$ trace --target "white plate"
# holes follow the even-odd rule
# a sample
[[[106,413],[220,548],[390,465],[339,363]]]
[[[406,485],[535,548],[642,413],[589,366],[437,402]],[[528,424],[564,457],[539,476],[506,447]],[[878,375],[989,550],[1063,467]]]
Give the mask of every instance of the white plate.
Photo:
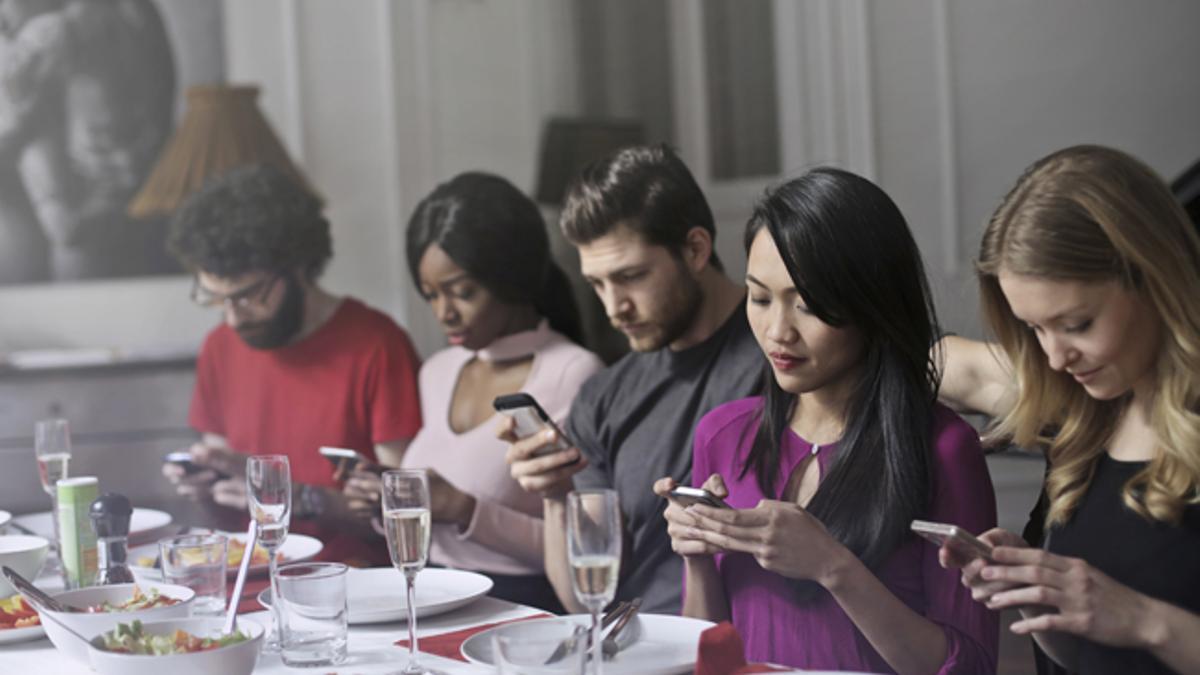
[[[352,624],[382,623],[407,620],[407,608],[406,589],[403,575],[394,568],[380,568],[358,569],[351,568],[347,575],[348,622]],[[487,576],[468,571],[428,568],[418,573],[415,590],[417,617],[421,618],[449,612],[464,606],[487,594],[494,584]],[[270,589],[265,589],[257,596],[260,604],[269,608],[271,601]]]
[[[639,613],[636,620],[640,623],[637,640],[619,652],[612,660],[603,662],[605,675],[668,675],[693,672],[701,632],[715,625],[708,621],[677,616]],[[492,632],[503,630],[508,623],[473,635],[461,645],[461,655],[472,663],[494,666],[491,639]],[[526,626],[565,619],[589,626],[591,618],[586,615],[567,615],[569,616],[527,620],[520,623]]]
[[[135,541],[139,538],[145,537],[171,525],[172,519],[170,514],[159,510],[140,508],[133,508],[130,524],[130,539]],[[13,522],[49,540],[54,541],[54,527],[50,512],[39,512],[21,515],[14,517]]]
[[[0,645],[28,641],[40,638],[45,635],[44,628],[40,625],[19,628],[0,629]]]
[[[280,564],[304,561],[314,558],[323,548],[321,541],[313,537],[300,534],[289,534],[278,551],[283,555]],[[134,564],[142,557],[155,558],[159,552],[157,543],[133,547],[129,550],[128,557],[131,569],[136,576],[157,581],[162,580],[161,570]],[[248,574],[259,574],[266,573],[270,567],[267,563],[250,565]],[[244,533],[220,532],[231,539],[245,543]],[[235,566],[228,566],[227,571],[228,576],[235,577],[239,568]]]

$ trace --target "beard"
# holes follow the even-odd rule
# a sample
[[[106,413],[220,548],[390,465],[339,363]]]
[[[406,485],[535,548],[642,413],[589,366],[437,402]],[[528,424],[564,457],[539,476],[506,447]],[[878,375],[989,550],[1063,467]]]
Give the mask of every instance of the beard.
[[[304,295],[299,284],[292,276],[285,278],[285,292],[279,308],[271,318],[262,321],[240,324],[236,330],[241,339],[251,348],[263,350],[277,349],[289,343],[299,331],[303,323],[304,307]]]
[[[691,326],[698,315],[703,296],[699,282],[692,277],[680,263],[675,283],[668,289],[658,317],[651,319],[654,329],[647,334],[639,336],[627,336],[632,350],[639,352],[655,351],[667,346],[681,337]]]

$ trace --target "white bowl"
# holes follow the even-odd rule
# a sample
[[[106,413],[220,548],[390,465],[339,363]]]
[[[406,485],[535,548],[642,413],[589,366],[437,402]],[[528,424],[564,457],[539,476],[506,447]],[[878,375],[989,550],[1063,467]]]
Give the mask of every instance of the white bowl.
[[[55,619],[65,624],[82,636],[90,637],[112,630],[120,623],[129,623],[136,619],[144,622],[189,618],[191,611],[191,606],[195,593],[190,589],[183,586],[155,583],[137,584],[145,594],[153,588],[163,595],[181,600],[178,604],[133,611],[93,613],[57,612],[46,612],[50,617],[43,617],[41,622],[49,639],[63,653],[86,664],[89,660],[87,645],[60,626]],[[104,602],[119,603],[132,599],[134,584],[117,584],[72,590],[55,594],[54,598],[65,605],[82,608],[98,605]]]
[[[246,641],[218,649],[193,653],[155,656],[110,652],[91,645],[87,649],[92,669],[102,675],[204,675],[219,673],[225,675],[249,675],[255,667],[264,633],[263,627],[249,620],[239,619],[237,629],[251,637]],[[218,618],[193,618],[168,620],[143,623],[143,631],[148,634],[170,634],[178,628],[201,638],[221,634],[223,620]],[[87,634],[95,639],[102,633]]]
[[[31,582],[35,579],[47,555],[49,543],[45,538],[28,535],[2,535],[0,539],[0,564],[10,567]],[[0,575],[0,598],[12,595],[16,592],[7,581]]]

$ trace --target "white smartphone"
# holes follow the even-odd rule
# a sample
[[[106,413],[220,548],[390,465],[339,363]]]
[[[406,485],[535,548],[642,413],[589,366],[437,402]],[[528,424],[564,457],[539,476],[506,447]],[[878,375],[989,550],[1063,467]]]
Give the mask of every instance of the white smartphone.
[[[333,465],[335,469],[348,473],[353,471],[358,467],[369,463],[368,459],[360,453],[352,449],[324,446],[318,449],[319,454],[327,458]]]
[[[678,486],[669,493],[670,498],[678,502],[685,507],[692,505],[697,503],[717,508],[731,508],[728,504],[708,490],[703,488],[695,488],[687,486]]]
[[[532,395],[522,392],[495,397],[492,405],[496,411],[512,418],[515,422],[515,433],[518,438],[526,438],[549,428],[556,432],[558,440],[552,445],[539,451],[534,456],[542,456],[569,449],[571,443]]]
[[[956,525],[918,520],[914,520],[911,524],[911,530],[918,535],[940,546],[944,545],[969,559],[980,558],[990,561],[992,553],[992,546],[984,542],[962,528]]]

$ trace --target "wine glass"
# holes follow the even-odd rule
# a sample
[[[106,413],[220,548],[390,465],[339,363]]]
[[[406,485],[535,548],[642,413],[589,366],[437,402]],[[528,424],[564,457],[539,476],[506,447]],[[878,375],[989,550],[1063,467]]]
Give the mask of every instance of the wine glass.
[[[426,564],[430,545],[431,527],[430,501],[427,472],[423,470],[390,470],[382,473],[382,513],[389,552],[394,566],[405,575],[407,587],[408,624],[409,636],[409,662],[401,673],[405,675],[425,675],[431,672],[422,667],[417,656],[415,581],[417,574]]]
[[[52,500],[51,517],[54,535],[53,546],[54,552],[53,563],[61,570],[61,559],[58,553],[60,542],[60,531],[58,519],[58,508],[56,483],[60,479],[68,477],[68,464],[72,454],[69,424],[65,418],[42,419],[35,423],[35,454],[37,461],[40,479],[43,489]]]
[[[576,597],[591,613],[591,673],[600,674],[602,661],[600,630],[600,611],[614,599],[619,573],[622,543],[622,531],[617,491],[604,489],[572,491],[568,496],[566,529],[569,563],[572,571],[571,580]]]
[[[277,551],[287,537],[290,520],[292,495],[289,458],[282,455],[260,455],[249,457],[246,467],[246,477],[250,516],[258,524],[258,542],[268,553],[269,576],[271,588],[272,630],[263,643],[263,651],[274,653],[281,650],[280,628],[282,621],[277,581]],[[252,555],[253,551],[247,550],[243,555]]]

